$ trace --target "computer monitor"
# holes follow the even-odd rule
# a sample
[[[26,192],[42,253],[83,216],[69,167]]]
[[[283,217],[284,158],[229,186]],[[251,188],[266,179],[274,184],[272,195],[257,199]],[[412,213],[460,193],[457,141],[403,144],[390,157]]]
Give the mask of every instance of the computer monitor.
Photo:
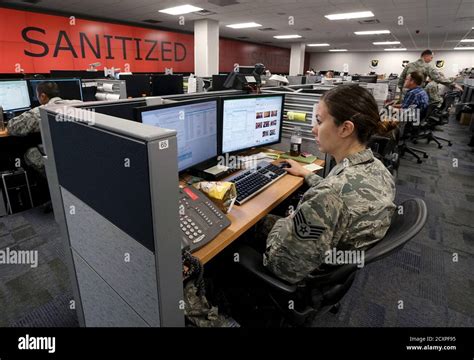
[[[363,75],[359,76],[359,82],[372,83],[377,83],[377,75]]]
[[[28,86],[26,80],[4,80],[0,82],[0,106],[2,106],[5,111],[12,111],[28,109],[31,105],[28,90]]]
[[[239,72],[240,74],[251,75],[254,73],[255,67],[256,66],[239,66]]]
[[[211,86],[213,91],[229,90],[228,88],[224,87],[224,84],[228,76],[227,74],[220,74],[218,75],[212,75],[212,84]]]
[[[151,91],[150,74],[134,74],[132,75],[121,75],[120,80],[126,80],[126,86],[127,96],[133,98],[147,96],[151,96]]]
[[[60,97],[65,100],[79,100],[83,101],[82,87],[80,79],[54,79],[30,79],[28,80],[31,103],[33,107],[39,106],[40,104],[37,97],[36,90],[39,83],[44,82],[54,82],[58,85]]]
[[[142,106],[146,106],[146,100],[143,98],[139,98],[137,99],[117,102],[113,101],[105,101],[102,103],[90,105],[86,103],[80,107],[93,110],[97,113],[99,113],[116,117],[133,121],[138,121],[135,112],[135,108]]]
[[[228,153],[240,151],[251,148],[265,146],[281,142],[283,116],[284,94],[272,94],[270,95],[254,95],[222,98],[221,110],[222,120],[220,124],[220,131],[221,137],[219,140],[221,153]]]
[[[138,120],[145,124],[151,125],[164,128],[177,130],[178,156],[178,171],[182,171],[197,165],[213,158],[217,157],[217,127],[218,99],[199,99],[201,100],[185,101],[170,104],[142,107],[136,108],[136,115]]]
[[[50,73],[52,78],[73,78],[90,79],[105,78],[104,72],[102,71],[97,71],[75,70],[51,70]]]
[[[152,96],[169,95],[182,94],[184,93],[183,84],[183,75],[151,75],[152,89]]]

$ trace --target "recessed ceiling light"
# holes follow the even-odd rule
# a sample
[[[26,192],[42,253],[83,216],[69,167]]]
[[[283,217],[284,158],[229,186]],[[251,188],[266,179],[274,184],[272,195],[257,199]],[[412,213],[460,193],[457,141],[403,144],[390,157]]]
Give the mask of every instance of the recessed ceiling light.
[[[312,47],[319,47],[330,46],[330,44],[326,43],[315,43],[311,44],[307,44],[307,46]]]
[[[474,42],[474,39],[462,39],[463,40],[459,41],[463,43]]]
[[[388,30],[375,30],[373,31],[359,31],[353,32],[357,35],[369,35],[384,34],[388,34],[391,32]]]
[[[294,39],[303,37],[300,35],[296,35],[296,34],[294,35],[279,35],[273,36],[274,38],[279,39]]]
[[[333,52],[345,52],[348,50],[346,49],[331,49],[328,51]]]
[[[393,45],[400,44],[400,41],[386,41],[382,42],[373,42],[373,45]]]
[[[324,16],[330,20],[343,20],[361,18],[369,17],[373,17],[375,15],[370,11],[365,11],[361,12],[343,13],[326,15]]]
[[[247,23],[242,23],[227,25],[225,26],[227,27],[235,29],[239,29],[250,28],[259,27],[263,25],[253,22],[249,22]]]
[[[405,51],[408,49],[404,48],[388,48],[384,49],[384,51]]]
[[[193,12],[195,12],[203,10],[202,8],[197,7],[187,4],[189,5],[183,5],[159,10],[159,12],[168,14],[173,15],[181,15]]]
[[[472,47],[468,47],[464,46],[466,47],[455,47],[454,50],[474,50],[474,47],[470,46]]]

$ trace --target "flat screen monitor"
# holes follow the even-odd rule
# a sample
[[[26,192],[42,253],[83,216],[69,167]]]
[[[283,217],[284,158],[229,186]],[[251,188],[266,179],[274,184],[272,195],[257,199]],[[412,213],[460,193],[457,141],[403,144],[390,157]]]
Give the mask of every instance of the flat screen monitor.
[[[216,91],[229,90],[228,88],[224,87],[224,84],[228,76],[227,74],[221,74],[217,75],[213,75],[212,78],[212,83],[211,88],[212,86],[212,91]]]
[[[284,94],[273,94],[271,95],[256,95],[222,98],[221,111],[222,116],[220,145],[221,153],[228,153],[240,151],[251,148],[265,146],[281,142],[283,116],[284,98]]]
[[[102,103],[90,105],[85,104],[84,106],[79,106],[84,108],[93,110],[97,113],[99,113],[116,117],[133,121],[137,121],[135,112],[135,108],[146,105],[145,99],[135,99],[133,100],[121,101],[117,102],[113,101],[107,101]]]
[[[372,83],[377,83],[377,75],[363,75],[359,76],[359,82]]]
[[[150,75],[142,74],[135,74],[131,75],[121,75],[120,80],[126,80],[126,86],[127,96],[133,98],[141,97],[146,96],[150,96],[151,92]]]
[[[31,106],[27,82],[24,80],[12,80],[10,81],[6,80],[4,81],[0,81],[0,106],[2,106],[5,111],[11,111],[28,109]]]
[[[82,87],[80,79],[30,79],[28,81],[30,94],[31,104],[35,107],[40,105],[37,97],[36,90],[39,83],[44,82],[54,82],[58,85],[59,91],[59,97],[65,100],[78,100],[83,101]]]
[[[183,75],[151,75],[152,89],[152,96],[169,95],[182,94],[184,93],[183,86]]]
[[[106,77],[104,73],[104,71],[96,71],[76,70],[51,70],[50,73],[52,78],[73,78],[90,79],[94,79],[101,78],[102,79]]]
[[[218,103],[218,99],[200,99],[202,100],[185,101],[174,103],[154,106],[142,107],[136,109],[136,115],[138,120],[145,124],[169,129],[173,129],[177,131],[178,156],[178,171],[182,171],[197,165],[213,158],[217,157],[217,125]]]

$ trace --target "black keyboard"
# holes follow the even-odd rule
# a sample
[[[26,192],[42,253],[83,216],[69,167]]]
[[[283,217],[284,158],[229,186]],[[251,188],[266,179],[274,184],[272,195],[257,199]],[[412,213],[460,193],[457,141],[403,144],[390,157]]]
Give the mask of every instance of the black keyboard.
[[[251,198],[275,182],[287,173],[285,170],[266,161],[259,161],[257,167],[254,169],[246,170],[226,180],[235,183],[237,194],[236,204],[241,205]]]

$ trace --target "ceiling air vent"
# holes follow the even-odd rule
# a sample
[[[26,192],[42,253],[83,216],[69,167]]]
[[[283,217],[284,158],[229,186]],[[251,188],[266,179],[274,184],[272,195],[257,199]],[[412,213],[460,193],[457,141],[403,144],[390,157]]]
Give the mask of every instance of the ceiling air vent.
[[[219,6],[226,6],[238,4],[240,3],[236,0],[208,0],[209,3]]]
[[[143,22],[149,23],[151,24],[155,24],[163,22],[161,21],[160,21],[152,19],[145,19],[147,20],[143,20]]]
[[[207,10],[203,9],[203,10],[195,12],[192,13],[194,14],[204,16],[214,15],[217,13]]]
[[[358,23],[363,25],[372,24],[377,24],[381,22],[377,19],[369,19],[367,20],[362,20],[358,21]]]
[[[312,29],[307,27],[300,29],[300,31],[312,31]]]
[[[276,31],[276,29],[268,27],[266,28],[257,29],[260,31]]]
[[[243,39],[241,40],[248,39],[250,38],[246,36],[240,36],[242,37],[236,37],[239,39]]]
[[[42,0],[22,0],[22,2],[32,4],[36,4],[40,2]]]

